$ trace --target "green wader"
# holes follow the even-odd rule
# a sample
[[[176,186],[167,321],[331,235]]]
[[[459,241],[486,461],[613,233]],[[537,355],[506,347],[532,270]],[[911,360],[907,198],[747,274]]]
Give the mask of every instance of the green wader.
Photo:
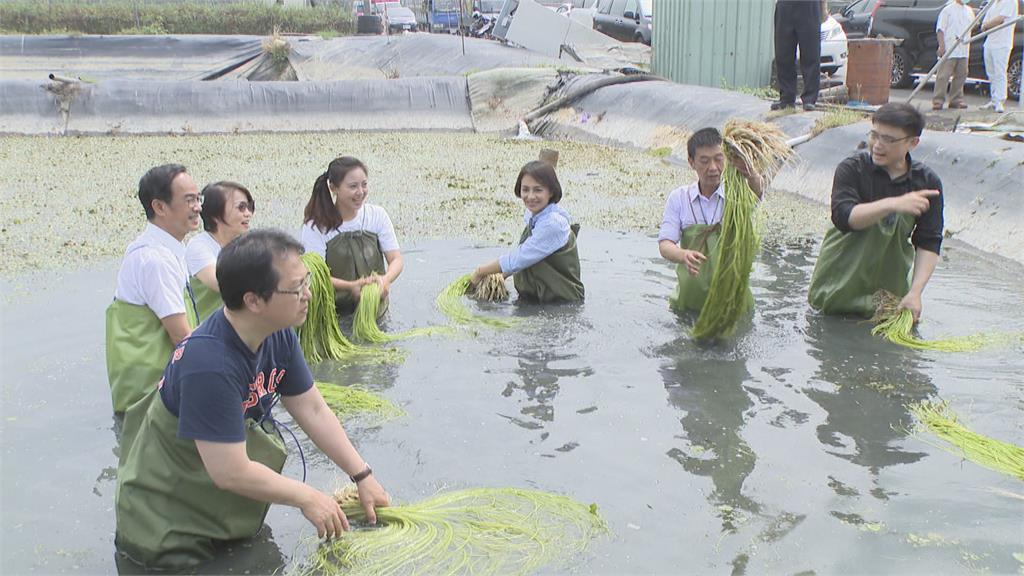
[[[173,345],[159,318],[146,306],[129,304],[115,299],[108,307],[106,313],[106,362],[114,412],[122,413],[156,387],[173,352]]]
[[[669,301],[670,308],[678,312],[693,311],[701,311],[707,298],[714,274],[715,262],[720,235],[720,224],[693,224],[681,231],[680,247],[687,250],[696,250],[705,255],[706,259],[701,265],[699,273],[696,277],[690,275],[685,264],[677,264],[676,271],[678,281],[674,292]],[[752,309],[754,304],[753,296],[748,287],[746,309]]]
[[[385,259],[376,234],[368,231],[352,231],[339,234],[327,242],[325,259],[332,277],[348,281],[353,281],[374,274],[385,274]],[[348,290],[335,290],[336,311],[339,316],[353,314],[358,303]],[[378,309],[378,315],[382,315],[387,310],[386,299]]]
[[[900,297],[906,295],[910,286],[910,274],[916,250],[908,240],[917,220],[908,215],[891,215],[867,229],[845,233],[833,227],[825,236],[812,277],[807,300],[813,308],[829,315],[855,315],[869,318],[875,311],[873,296],[877,290],[884,289]]]
[[[186,288],[186,307],[189,325],[194,329],[203,321],[209,318],[215,311],[223,306],[223,302],[219,293],[209,288],[200,280],[195,275],[189,279],[189,283],[192,288],[194,297],[195,307],[193,307],[187,294],[188,288]]]
[[[118,549],[130,558],[148,568],[181,569],[207,561],[213,557],[216,542],[255,536],[261,528],[270,505],[217,488],[205,469],[194,440],[177,438],[178,418],[167,410],[155,387],[148,396],[131,407],[125,418],[115,500],[117,527],[115,542]],[[276,433],[265,431],[252,419],[247,421],[246,448],[249,459],[280,473],[286,459],[285,448]]]
[[[545,303],[562,301],[577,302],[584,300],[585,290],[580,278],[581,272],[576,240],[579,228],[575,223],[571,228],[569,239],[563,247],[532,266],[513,274],[514,285],[520,297],[530,301]],[[521,236],[520,244],[524,243],[531,235],[532,229],[527,224]]]

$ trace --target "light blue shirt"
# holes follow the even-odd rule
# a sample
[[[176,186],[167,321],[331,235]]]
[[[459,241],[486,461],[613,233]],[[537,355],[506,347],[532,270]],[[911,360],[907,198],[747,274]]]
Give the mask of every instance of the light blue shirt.
[[[536,264],[563,247],[569,241],[570,227],[570,215],[557,204],[548,204],[538,215],[533,215],[528,209],[525,213],[524,220],[531,229],[531,236],[524,242],[498,260],[503,274],[508,275],[517,273]]]

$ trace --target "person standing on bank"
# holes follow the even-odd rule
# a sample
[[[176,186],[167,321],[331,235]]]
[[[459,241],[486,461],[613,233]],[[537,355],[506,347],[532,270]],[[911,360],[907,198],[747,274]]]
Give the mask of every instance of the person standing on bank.
[[[558,204],[562,198],[562,189],[554,167],[549,162],[531,161],[522,167],[515,184],[514,194],[523,201],[525,226],[518,246],[500,258],[476,268],[472,274],[470,282],[474,287],[489,275],[500,273],[506,277],[513,276],[515,288],[521,300],[542,303],[565,302],[582,302],[585,295],[585,289],[581,279],[579,258],[576,240],[579,225],[572,224],[570,215]]]
[[[677,264],[677,285],[669,306],[676,311],[701,311],[707,297],[713,275],[714,254],[718,249],[719,230],[726,200],[722,178],[727,164],[721,135],[717,129],[708,127],[695,132],[687,141],[688,163],[698,176],[698,181],[672,191],[667,200],[658,239],[660,255],[665,259]],[[763,181],[759,175],[737,166],[758,199],[763,197]],[[748,294],[749,305],[753,305],[753,296]]]
[[[828,15],[821,0],[776,0],[774,19],[774,39],[775,57],[780,98],[770,106],[772,110],[780,110],[795,107],[797,92],[797,52],[799,47],[799,65],[804,84],[801,100],[803,110],[810,111],[815,109],[820,85],[821,24]]]
[[[211,559],[219,542],[256,536],[272,502],[298,507],[322,537],[333,538],[350,526],[335,498],[299,481],[280,475],[287,456],[272,411],[278,400],[315,445],[356,483],[360,501],[371,524],[376,520],[375,508],[389,505],[389,498],[351,442],[339,421],[315,387],[293,328],[303,323],[308,312],[310,275],[300,258],[302,246],[288,234],[275,230],[259,230],[240,236],[222,249],[215,270],[224,305],[177,346],[159,384],[146,398],[131,407],[125,417],[115,501],[117,526],[115,544],[122,554],[148,568],[181,570]]]
[[[951,48],[951,54],[938,70],[935,77],[933,96],[933,110],[941,110],[947,99],[947,86],[949,90],[948,103],[950,109],[966,109],[963,90],[968,71],[969,45],[971,34],[971,26],[975,17],[973,10],[964,4],[963,0],[953,0],[940,11],[936,26],[938,44],[937,57],[941,60]],[[953,50],[953,46],[959,39],[962,43]]]
[[[301,240],[306,250],[323,256],[330,270],[335,293],[336,312],[341,316],[354,313],[360,297],[362,286],[370,282],[377,282],[381,288],[382,305],[379,309],[379,314],[384,314],[390,288],[403,270],[403,259],[391,220],[384,208],[367,203],[368,193],[368,170],[362,162],[354,157],[338,157],[330,163],[326,171],[316,179],[311,197],[304,210],[305,222],[301,232]]]
[[[234,182],[220,181],[205,186],[202,191],[203,201],[201,215],[204,231],[188,241],[185,257],[196,303],[195,314],[190,314],[190,324],[195,327],[223,305],[216,277],[216,260],[223,246],[249,230],[251,219],[255,211],[255,204],[251,193],[242,185]]]
[[[922,310],[922,294],[937,264],[943,237],[943,209],[942,182],[932,169],[912,159],[910,152],[919,144],[925,123],[923,115],[912,106],[904,103],[890,103],[882,106],[874,113],[869,139],[869,151],[859,152],[841,162],[835,172],[831,202],[833,228],[827,232],[812,276],[808,299],[813,308],[827,314],[871,317],[875,311],[873,296],[878,290],[884,289],[902,298],[899,307],[909,309],[917,322]]]
[[[114,300],[106,310],[106,363],[114,411],[120,415],[154,388],[175,346],[190,333],[186,312],[186,299],[189,307],[195,304],[189,297],[183,238],[198,227],[202,198],[193,179],[181,164],[168,164],[151,168],[139,181],[138,195],[148,221],[143,232],[127,247],[117,278]]]
[[[1003,114],[1005,110],[1005,102],[1007,98],[1007,70],[1010,56],[1013,46],[1015,26],[1008,26],[987,36],[984,43],[984,61],[986,74],[989,80],[990,101],[980,108]],[[981,28],[982,32],[986,32],[1017,18],[1019,14],[1018,0],[991,0],[995,3],[986,14]]]

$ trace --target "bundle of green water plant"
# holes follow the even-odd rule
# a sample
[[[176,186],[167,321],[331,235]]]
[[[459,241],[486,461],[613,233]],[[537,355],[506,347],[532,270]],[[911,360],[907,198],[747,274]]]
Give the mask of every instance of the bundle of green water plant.
[[[1019,446],[984,436],[967,428],[960,423],[957,416],[949,407],[949,402],[925,402],[910,405],[909,409],[918,422],[912,433],[921,439],[926,432],[935,436],[947,444],[928,443],[982,466],[1024,480],[1024,448]]]
[[[474,314],[466,307],[464,297],[471,291],[471,274],[466,274],[456,279],[441,292],[436,299],[436,304],[441,311],[452,320],[459,324],[482,324],[497,328],[509,328],[515,325],[515,321]]]
[[[354,315],[352,328],[353,338],[363,342],[372,343],[386,343],[401,339],[413,337],[448,333],[453,332],[451,328],[442,326],[414,328],[397,333],[386,333],[380,329],[377,322],[379,309],[381,305],[381,286],[375,282],[370,282],[362,287],[359,301]]]
[[[323,382],[314,382],[317,388],[327,404],[341,420],[358,419],[368,426],[378,426],[384,422],[404,416],[406,412],[386,398],[370,391],[364,387],[351,385],[341,385]]]
[[[754,220],[754,215],[758,200],[745,178],[736,168],[737,162],[745,163],[750,170],[760,176],[766,187],[783,163],[792,156],[792,150],[786,143],[785,133],[773,125],[752,121],[735,119],[727,122],[723,130],[723,146],[728,160],[723,177],[725,201],[719,232],[718,246],[713,258],[714,271],[706,300],[692,332],[696,339],[712,339],[730,336],[748,308],[749,278],[759,245],[759,240]]]
[[[504,275],[500,273],[496,273],[484,277],[477,285],[472,295],[477,300],[489,302],[503,302],[508,300],[510,296],[506,283]]]
[[[468,574],[482,575],[529,574],[541,569],[568,569],[567,562],[586,550],[591,540],[608,531],[594,504],[587,506],[564,496],[539,491],[514,488],[476,488],[438,494],[421,502],[377,509],[377,526],[371,529],[357,528],[321,546],[303,570],[304,574],[371,574],[379,576],[400,575]],[[336,496],[350,522],[365,523],[365,515],[353,486],[337,492]]]
[[[900,298],[885,290],[880,290],[873,295],[876,311],[871,321],[876,324],[872,330],[872,335],[880,336],[893,343],[917,350],[928,350],[944,352],[972,352],[986,347],[1010,343],[1015,339],[1021,339],[1024,335],[1007,333],[995,334],[980,334],[931,340],[923,340],[913,334],[914,321],[912,312],[908,309],[899,307]]]
[[[302,260],[311,274],[310,289],[312,296],[308,304],[307,318],[303,324],[296,329],[304,356],[310,365],[326,360],[342,360],[358,356],[373,357],[386,360],[399,358],[396,351],[385,349],[360,347],[349,341],[341,331],[336,314],[335,295],[329,268],[322,256],[314,252],[307,252],[302,255]]]

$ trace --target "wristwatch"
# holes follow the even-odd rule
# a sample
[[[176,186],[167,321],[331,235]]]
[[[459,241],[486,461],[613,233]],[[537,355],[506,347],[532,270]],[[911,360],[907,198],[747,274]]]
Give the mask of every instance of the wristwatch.
[[[351,481],[355,484],[363,480],[372,475],[372,470],[369,464],[367,462],[365,469],[358,473],[349,477]]]

